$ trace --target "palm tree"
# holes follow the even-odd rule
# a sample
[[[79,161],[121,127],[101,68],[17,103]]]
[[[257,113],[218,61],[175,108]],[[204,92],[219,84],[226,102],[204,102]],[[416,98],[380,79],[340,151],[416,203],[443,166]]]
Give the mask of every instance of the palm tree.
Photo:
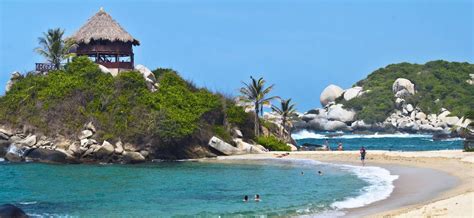
[[[278,97],[275,96],[267,97],[272,89],[273,89],[274,85],[271,85],[265,88],[265,81],[262,77],[257,80],[251,76],[251,83],[249,84],[242,82],[245,86],[240,89],[240,93],[242,94],[243,100],[247,102],[252,102],[255,114],[255,135],[259,137],[261,127],[259,118],[259,114],[262,110],[264,104],[270,104],[270,101]]]
[[[39,37],[38,39],[40,46],[35,49],[36,52],[43,56],[53,65],[55,69],[59,69],[63,60],[70,56],[69,51],[71,47],[75,44],[70,40],[63,40],[64,31],[59,28],[54,29],[49,29],[47,33],[43,33],[43,37]]]
[[[272,110],[278,114],[282,117],[282,121],[283,133],[280,134],[286,139],[288,139],[288,136],[291,135],[289,128],[288,130],[289,125],[291,125],[290,119],[294,116],[296,111],[295,106],[295,104],[291,104],[291,98],[286,100],[282,99],[281,98],[281,103],[280,108],[275,106],[272,106]]]

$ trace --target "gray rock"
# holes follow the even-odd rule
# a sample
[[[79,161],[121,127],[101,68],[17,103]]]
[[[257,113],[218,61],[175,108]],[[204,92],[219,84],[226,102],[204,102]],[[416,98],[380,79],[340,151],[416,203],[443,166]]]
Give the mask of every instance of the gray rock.
[[[7,83],[6,87],[5,88],[5,92],[9,92],[13,86],[15,82],[21,78],[22,78],[22,76],[18,71],[14,71],[11,75],[10,79]]]
[[[66,151],[56,150],[51,150],[40,148],[36,148],[38,149],[33,149],[26,154],[26,158],[29,160],[47,163],[70,163],[71,161],[68,157],[68,155],[64,152]]]
[[[87,139],[93,136],[93,132],[90,130],[83,130],[79,136],[78,138],[81,140],[83,139]]]
[[[114,146],[110,143],[108,141],[104,141],[102,145],[99,147],[95,153],[95,155],[99,158],[104,158],[109,156],[114,153]]]
[[[446,123],[449,126],[453,126],[457,123],[458,123],[460,119],[458,117],[454,116],[451,116],[447,117],[443,117],[440,119],[441,121]]]
[[[139,153],[144,157],[146,157],[144,158],[148,157],[149,153],[147,150],[141,150]]]
[[[411,95],[415,94],[415,89],[414,85],[410,80],[403,78],[399,78],[395,80],[392,86],[392,91],[393,93],[397,93],[402,90],[407,90],[407,92]]]
[[[408,112],[412,112],[414,109],[414,108],[411,104],[407,104],[406,109]]]
[[[361,95],[359,94],[361,93],[363,88],[358,86],[356,86],[351,88],[350,88],[345,91],[343,95],[343,96],[346,101],[348,101]]]
[[[68,153],[72,154],[73,155],[78,155],[82,154],[82,152],[80,144],[77,143],[77,142],[73,142],[75,143],[72,143],[69,147],[67,151],[69,151]]]
[[[125,163],[140,163],[145,161],[145,157],[142,156],[139,152],[125,151],[122,156]]]
[[[85,129],[88,130],[92,131],[94,134],[96,131],[96,129],[92,122],[90,122],[85,125]]]
[[[310,120],[307,124],[307,128],[315,130],[324,130],[325,128],[326,123],[327,125],[328,120],[326,119],[312,119],[314,120]]]
[[[397,98],[402,98],[402,99],[407,97],[411,95],[410,92],[404,89],[403,90],[399,90],[401,91],[396,92],[394,96]]]
[[[25,212],[21,209],[11,204],[2,204],[4,205],[0,205],[0,217],[5,218],[11,217],[12,218],[28,218],[28,217]]]
[[[239,139],[234,139],[235,144],[236,142],[237,148],[238,149],[244,151],[247,153],[262,153],[266,152],[266,150],[251,144],[244,142],[242,139],[238,138]]]
[[[116,146],[114,150],[115,153],[118,154],[122,154],[124,151],[123,145],[121,141],[118,141],[116,144]]]
[[[324,130],[331,131],[345,130],[349,130],[349,128],[344,122],[338,121],[328,121],[324,126]]]
[[[320,102],[322,106],[326,106],[328,103],[333,102],[343,94],[343,89],[338,86],[331,84],[324,89],[320,96]]]
[[[125,143],[123,147],[124,147],[124,150],[129,151],[135,151],[133,152],[138,151],[140,150],[139,147],[130,143]]]
[[[425,113],[421,112],[420,112],[416,113],[416,114],[415,118],[419,120],[422,120],[423,123],[423,120],[426,120],[426,116],[427,117]]]
[[[31,147],[35,145],[37,141],[37,139],[36,135],[30,135],[25,138],[21,140],[17,141],[17,143],[18,143]]]
[[[13,143],[11,144],[10,144],[7,150],[5,155],[5,159],[11,162],[19,162],[23,161],[23,156],[26,149],[19,144]]]
[[[211,138],[208,144],[211,147],[216,150],[225,155],[232,155],[241,154],[245,153],[241,150],[233,146],[214,136],[214,137]]]
[[[234,136],[238,138],[243,138],[243,135],[241,131],[237,128],[233,128],[232,131]]]
[[[335,120],[343,122],[351,122],[355,120],[355,115],[357,114],[353,111],[344,109],[342,104],[338,104],[331,106],[328,110],[328,119],[331,120]]]

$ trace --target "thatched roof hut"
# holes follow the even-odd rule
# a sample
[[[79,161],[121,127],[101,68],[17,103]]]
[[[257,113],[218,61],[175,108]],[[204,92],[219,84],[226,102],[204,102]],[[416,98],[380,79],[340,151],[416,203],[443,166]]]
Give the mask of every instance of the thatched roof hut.
[[[133,47],[140,44],[138,40],[134,38],[124,29],[108,14],[101,8],[97,13],[88,20],[86,24],[81,27],[77,32],[70,37],[77,45],[76,50],[72,51],[78,55],[87,56],[95,62],[108,68],[116,74],[122,70],[129,70],[134,68],[134,60]]]
[[[92,17],[76,32],[70,38],[74,40],[77,44],[81,43],[88,44],[92,41],[109,40],[107,41],[113,42],[117,41],[122,42],[130,42],[134,45],[138,45],[140,44],[138,40],[134,38],[124,29],[107,13],[102,8]]]

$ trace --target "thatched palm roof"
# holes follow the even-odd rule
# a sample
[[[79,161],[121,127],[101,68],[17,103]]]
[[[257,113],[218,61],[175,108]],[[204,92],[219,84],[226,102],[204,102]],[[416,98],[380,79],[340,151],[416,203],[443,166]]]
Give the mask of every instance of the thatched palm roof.
[[[134,38],[125,30],[108,14],[101,8],[95,15],[88,20],[86,24],[81,27],[77,32],[70,37],[72,39],[77,43],[83,43],[87,44],[91,42],[91,40],[108,40],[112,42],[116,41],[125,42],[132,42],[133,45],[140,45],[139,41]]]

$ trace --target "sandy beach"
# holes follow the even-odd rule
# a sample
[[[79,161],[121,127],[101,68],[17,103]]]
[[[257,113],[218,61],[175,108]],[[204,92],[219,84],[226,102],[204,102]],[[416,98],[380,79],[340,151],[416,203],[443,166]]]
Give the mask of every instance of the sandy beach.
[[[360,208],[350,209],[346,215],[348,217],[474,217],[474,153],[469,153],[458,150],[454,151],[433,151],[411,152],[368,151],[366,160],[367,166],[377,166],[385,168],[395,175],[399,175],[399,179],[394,182],[395,189],[389,198],[368,205]],[[283,158],[311,159],[325,162],[361,165],[358,151],[305,151],[303,152],[290,152],[290,155]],[[274,157],[281,152],[271,152],[263,154],[241,155],[237,158],[267,158]],[[224,159],[236,158],[237,156],[230,157],[218,157]]]

